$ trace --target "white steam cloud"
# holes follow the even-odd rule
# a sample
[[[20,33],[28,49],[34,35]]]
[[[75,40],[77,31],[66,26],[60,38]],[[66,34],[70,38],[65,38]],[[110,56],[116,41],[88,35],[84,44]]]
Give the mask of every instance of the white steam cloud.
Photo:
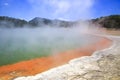
[[[60,27],[56,27],[57,25],[50,27],[50,25],[37,28],[15,28],[14,30],[14,27],[10,29],[0,29],[0,55],[3,57],[0,57],[0,61],[3,61],[0,65],[11,63],[14,61],[18,61],[26,59],[30,59],[38,57],[43,56],[54,53],[56,53],[72,49],[78,48],[84,45],[90,44],[98,40],[100,38],[96,39],[94,36],[82,34],[83,33],[94,33],[99,32],[96,27],[92,24],[88,22],[82,21],[78,21],[73,27],[67,28]],[[91,15],[91,9],[94,3],[94,0],[28,0],[32,7],[31,14],[31,15],[38,16],[41,14],[47,13],[44,15],[50,16],[53,18],[58,18],[66,20],[83,18],[85,19]],[[12,25],[12,23],[8,23],[6,24]],[[29,15],[28,13],[28,17],[30,17]]]
[[[48,27],[46,27],[41,28],[15,28],[9,29],[9,28],[4,29],[0,29],[0,56],[1,54],[0,61],[0,65],[8,64],[20,61],[22,60],[31,59],[38,57],[54,54],[69,50],[79,48],[82,46],[90,44],[98,40],[99,38],[96,39],[96,37],[89,35],[81,34],[84,32],[86,32],[87,28],[85,30],[85,28],[81,30],[80,27],[66,28],[60,28],[56,27],[52,28]]]
[[[73,20],[82,18],[83,19],[91,17],[92,12],[92,8],[94,4],[94,0],[73,0],[75,1],[71,0],[29,0],[27,1],[31,4],[32,8],[32,12],[31,10],[32,15],[39,16],[46,13],[47,14],[49,14],[47,15],[52,17],[50,18],[54,18],[68,20]]]

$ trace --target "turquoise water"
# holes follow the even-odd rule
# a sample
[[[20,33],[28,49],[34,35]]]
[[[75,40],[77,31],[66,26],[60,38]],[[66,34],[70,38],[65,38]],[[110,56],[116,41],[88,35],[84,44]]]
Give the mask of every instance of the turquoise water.
[[[3,65],[15,63],[23,60],[27,60],[39,57],[46,56],[53,54],[57,54],[57,53],[81,47],[81,46],[90,44],[96,41],[96,39],[100,39],[93,36],[87,35],[85,35],[80,33],[79,30],[74,29],[60,28],[42,28],[30,29],[24,28],[22,29],[0,29],[0,66]]]

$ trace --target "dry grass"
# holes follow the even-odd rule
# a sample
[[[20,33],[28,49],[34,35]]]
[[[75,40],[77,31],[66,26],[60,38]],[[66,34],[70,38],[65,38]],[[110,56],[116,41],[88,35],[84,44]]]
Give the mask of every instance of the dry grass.
[[[106,33],[110,35],[113,35],[120,36],[120,30],[115,30],[111,29],[113,30],[106,30]]]

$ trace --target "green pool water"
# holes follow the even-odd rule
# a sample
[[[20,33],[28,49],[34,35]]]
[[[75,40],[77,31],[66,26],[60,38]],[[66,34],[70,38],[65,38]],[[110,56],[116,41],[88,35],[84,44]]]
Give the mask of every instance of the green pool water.
[[[20,61],[27,60],[40,57],[47,56],[52,54],[56,54],[60,52],[66,51],[72,49],[78,48],[84,45],[87,45],[92,43],[96,41],[99,39],[94,36],[82,34],[78,31],[80,30],[71,29],[61,28],[43,28],[29,29],[26,28],[22,29],[0,29],[0,66],[10,64],[12,64]]]

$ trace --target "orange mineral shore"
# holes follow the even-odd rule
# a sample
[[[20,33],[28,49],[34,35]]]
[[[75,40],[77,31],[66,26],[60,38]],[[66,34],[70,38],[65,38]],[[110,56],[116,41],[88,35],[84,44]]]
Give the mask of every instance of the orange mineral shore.
[[[84,56],[88,56],[93,55],[91,54],[97,50],[100,50],[106,48],[108,48],[112,43],[112,41],[106,38],[101,38],[100,40],[90,45],[86,46],[83,47],[78,49],[72,50],[67,51],[62,53],[57,54],[46,57],[43,57],[39,58],[26,61],[19,62],[15,64],[3,66],[0,67],[0,80],[11,80],[17,77],[22,76],[28,76],[37,74],[47,70],[54,67],[62,65],[66,63],[72,59],[77,58]]]

